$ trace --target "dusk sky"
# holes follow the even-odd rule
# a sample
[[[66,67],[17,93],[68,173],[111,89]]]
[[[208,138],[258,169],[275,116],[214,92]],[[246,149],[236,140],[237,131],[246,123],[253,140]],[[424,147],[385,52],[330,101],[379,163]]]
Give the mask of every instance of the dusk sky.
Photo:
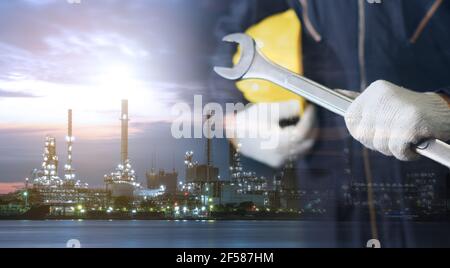
[[[153,158],[157,168],[175,168],[181,173],[180,178],[184,177],[183,161],[184,151],[193,149],[197,153],[197,160],[203,162],[203,139],[175,140],[170,136],[171,106],[180,101],[192,102],[194,94],[207,94],[212,58],[219,41],[214,33],[217,15],[226,12],[226,6],[215,0],[184,1],[180,0],[134,0],[130,1],[112,0],[83,0],[78,4],[71,4],[66,0],[19,0],[0,2],[0,116],[0,193],[11,190],[41,164],[45,134],[50,134],[57,138],[58,153],[62,167],[65,162],[65,142],[67,109],[72,108],[74,112],[74,165],[78,178],[93,185],[102,186],[103,174],[111,172],[119,161],[120,113],[120,99],[127,98],[130,104],[130,158],[140,179],[143,183],[145,171],[149,169]],[[226,140],[214,140],[214,161],[221,169],[221,176],[227,175],[228,152]],[[236,90],[230,86],[229,91]]]

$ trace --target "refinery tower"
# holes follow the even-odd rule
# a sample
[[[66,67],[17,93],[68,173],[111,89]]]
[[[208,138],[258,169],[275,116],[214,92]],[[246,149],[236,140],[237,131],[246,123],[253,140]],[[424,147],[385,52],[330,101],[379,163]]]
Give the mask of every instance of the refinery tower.
[[[67,148],[67,160],[64,166],[64,178],[59,177],[58,173],[59,169],[58,168],[59,162],[56,150],[56,138],[50,135],[46,135],[44,149],[43,160],[41,168],[34,170],[32,174],[32,182],[35,187],[46,187],[55,188],[64,186],[65,187],[78,187],[87,188],[87,183],[82,183],[76,179],[75,171],[73,167],[72,158],[72,154],[74,139],[72,121],[72,109],[68,109],[67,125],[67,134],[66,138]]]
[[[129,120],[128,113],[128,100],[122,100],[121,115],[120,119],[121,123],[121,161],[113,172],[104,176],[105,181],[107,189],[111,191],[111,195],[114,197],[124,196],[131,197],[133,196],[134,190],[138,185],[136,179],[135,171],[132,169],[130,161],[128,157],[128,124]]]
[[[66,137],[67,147],[67,161],[64,167],[64,176],[63,178],[58,175],[59,168],[59,161],[56,148],[56,138],[50,135],[46,135],[44,147],[43,160],[40,168],[32,170],[32,187],[38,192],[44,203],[51,205],[65,206],[73,203],[79,200],[79,190],[88,188],[88,184],[76,179],[75,170],[73,169],[72,158],[72,150],[74,139],[72,128],[72,110],[68,109],[68,132]],[[28,179],[26,179],[26,184],[28,188]]]
[[[75,170],[73,169],[72,160],[72,151],[74,139],[73,133],[72,122],[72,109],[68,109],[68,132],[66,137],[67,147],[67,161],[65,167],[64,165],[64,170],[65,178],[67,182],[74,182],[75,180]]]

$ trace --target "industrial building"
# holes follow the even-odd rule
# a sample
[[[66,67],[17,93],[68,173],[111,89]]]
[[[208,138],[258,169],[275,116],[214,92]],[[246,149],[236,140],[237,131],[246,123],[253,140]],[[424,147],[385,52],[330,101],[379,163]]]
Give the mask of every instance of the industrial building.
[[[189,183],[200,183],[213,182],[217,182],[219,177],[219,170],[218,168],[213,166],[209,166],[205,164],[200,164],[202,165],[195,165],[186,169],[186,182]]]
[[[66,136],[67,148],[67,157],[66,164],[64,167],[64,177],[62,178],[58,176],[59,166],[59,160],[56,152],[56,138],[51,136],[46,136],[44,146],[43,161],[41,167],[38,169],[34,169],[32,173],[32,186],[43,191],[49,192],[48,189],[54,189],[62,187],[65,188],[87,188],[88,184],[76,179],[75,173],[72,164],[72,151],[73,143],[75,139],[72,132],[72,110],[68,109],[68,135]],[[27,178],[26,182],[27,186],[29,182]],[[70,200],[66,195],[65,199]]]
[[[220,180],[219,169],[213,165],[212,160],[212,152],[213,154],[211,139],[209,132],[206,136],[205,152],[206,160],[204,164],[200,164],[194,160],[194,152],[190,151],[186,152],[184,161],[186,169],[185,172],[185,185],[183,185],[182,190],[190,193],[199,197],[202,205],[207,205],[216,200],[220,199],[220,188],[222,183]],[[210,120],[212,116],[212,111],[207,113],[205,120],[206,120],[208,132],[210,128]]]
[[[220,197],[219,202],[221,204],[238,204],[246,202],[252,202],[255,206],[260,207],[264,207],[268,206],[269,202],[269,197],[267,191],[263,191],[253,192],[242,193],[242,187],[235,183],[223,183],[221,187]]]
[[[265,178],[259,177],[254,172],[244,171],[240,160],[239,145],[235,149],[230,143],[230,151],[229,164],[230,178],[227,180],[220,180],[218,168],[213,166],[211,162],[211,145],[207,140],[206,147],[206,153],[207,159],[206,164],[199,164],[194,159],[194,153],[191,151],[186,152],[185,156],[186,176],[186,182],[183,186],[182,190],[198,195],[202,201],[202,205],[223,205],[232,204],[237,205],[246,202],[250,202],[260,207],[265,207],[269,205],[269,200],[267,180]]]
[[[128,124],[129,120],[128,111],[128,100],[122,100],[121,115],[120,119],[121,123],[121,162],[117,166],[115,170],[109,174],[104,175],[104,180],[106,184],[106,188],[111,192],[111,196],[114,197],[124,196],[129,197],[133,197],[134,191],[139,185],[136,180],[136,175],[134,170],[132,169],[131,162],[128,157]]]
[[[241,163],[240,148],[240,143],[235,148],[230,142],[229,147],[229,166],[230,180],[223,182],[221,186],[221,192],[219,200],[221,204],[237,204],[245,202],[251,202],[259,207],[265,207],[269,206],[269,192],[267,180],[262,177],[258,177],[255,172],[249,171],[245,171]]]
[[[68,132],[66,137],[67,147],[67,159],[64,168],[64,177],[58,176],[59,168],[59,161],[56,148],[56,138],[51,136],[46,136],[44,146],[43,160],[40,168],[34,169],[32,173],[31,181],[26,177],[25,185],[26,195],[32,197],[34,201],[41,203],[50,207],[52,213],[64,215],[69,214],[75,210],[73,208],[81,204],[96,207],[102,206],[107,199],[108,193],[104,190],[92,189],[88,189],[88,184],[76,179],[75,171],[72,162],[72,154],[73,144],[75,139],[72,130],[72,110],[68,110]]]
[[[148,172],[146,173],[147,183],[147,188],[150,189],[161,189],[165,191],[166,193],[170,193],[173,194],[177,192],[178,180],[178,174],[174,169],[172,172],[168,172],[164,170],[160,169],[157,173],[153,168]]]

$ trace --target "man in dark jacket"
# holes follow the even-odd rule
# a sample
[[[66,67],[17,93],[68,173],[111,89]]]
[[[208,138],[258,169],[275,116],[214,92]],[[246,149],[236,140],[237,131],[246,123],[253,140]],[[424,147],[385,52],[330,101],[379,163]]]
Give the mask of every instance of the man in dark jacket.
[[[450,2],[440,0],[423,0],[411,1],[401,0],[377,1],[355,0],[293,0],[283,5],[278,1],[241,1],[232,4],[232,13],[222,21],[220,35],[235,32],[243,32],[249,25],[270,14],[290,7],[294,9],[302,23],[303,75],[330,88],[350,90],[361,93],[355,100],[344,118],[323,109],[318,108],[319,135],[311,151],[299,159],[296,167],[299,185],[329,185],[329,198],[321,201],[327,209],[327,214],[335,224],[329,224],[323,234],[329,235],[330,245],[362,246],[371,238],[379,239],[384,246],[410,246],[449,245],[448,239],[434,242],[418,231],[405,215],[441,217],[448,214],[446,187],[450,181],[449,169],[425,158],[417,159],[417,155],[410,149],[411,145],[425,138],[450,139],[450,111],[448,99],[450,95],[450,35],[447,28],[450,23]],[[338,220],[352,220],[360,223],[348,228],[343,227]],[[394,223],[390,220],[395,216],[399,220]]]

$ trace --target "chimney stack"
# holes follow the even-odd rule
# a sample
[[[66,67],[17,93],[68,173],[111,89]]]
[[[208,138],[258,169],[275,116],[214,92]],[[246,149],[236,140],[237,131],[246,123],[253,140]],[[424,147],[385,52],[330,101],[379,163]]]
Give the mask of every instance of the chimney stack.
[[[74,139],[72,131],[72,109],[68,109],[68,133],[66,138],[67,144],[67,162],[65,166],[65,177],[68,181],[69,180],[75,179],[75,176],[74,171],[72,165],[72,148]]]
[[[125,100],[122,100],[121,123],[121,163],[124,164],[128,158],[128,120],[129,122],[128,115],[128,100],[124,99]]]

